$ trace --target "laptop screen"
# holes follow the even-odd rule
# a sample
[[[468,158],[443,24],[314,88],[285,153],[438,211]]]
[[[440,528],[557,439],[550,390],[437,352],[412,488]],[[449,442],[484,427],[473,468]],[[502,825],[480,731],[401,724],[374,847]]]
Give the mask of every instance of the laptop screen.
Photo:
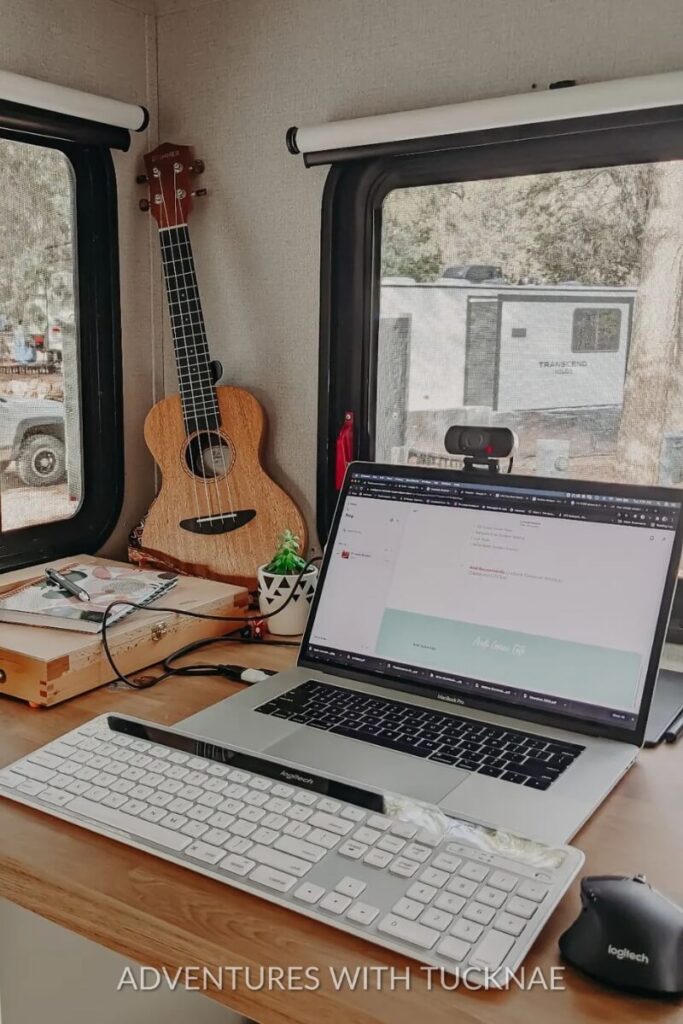
[[[674,492],[503,476],[479,477],[436,471],[355,465],[350,471],[329,544],[322,579],[302,647],[301,661],[385,681],[391,680],[455,703],[509,705],[523,715],[525,708],[602,725],[636,729],[667,581],[670,577],[681,505]]]

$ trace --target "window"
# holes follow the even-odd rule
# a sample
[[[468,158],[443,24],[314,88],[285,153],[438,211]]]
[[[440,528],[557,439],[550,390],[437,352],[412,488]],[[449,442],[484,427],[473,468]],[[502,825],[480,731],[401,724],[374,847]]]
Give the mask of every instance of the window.
[[[0,115],[0,570],[32,563],[71,552],[96,550],[112,529],[120,509],[122,486],[122,456],[116,205],[112,160],[106,147],[1,129]]]
[[[521,439],[515,469],[524,473],[683,486],[683,369],[679,306],[683,283],[683,117],[680,107],[664,111],[645,111],[438,139],[434,152],[379,156],[334,165],[328,178],[323,213],[318,527],[324,537],[334,508],[336,439],[347,412],[353,413],[355,458],[447,464],[443,441],[447,427],[456,422],[510,425]]]
[[[572,352],[618,352],[620,344],[621,322],[621,309],[594,309],[576,308],[573,315],[572,342]]]
[[[80,399],[77,335],[79,327],[75,300],[76,266],[73,172],[67,157],[58,150],[0,139],[0,268],[0,489],[0,509],[3,531],[70,518],[79,511],[82,494]]]

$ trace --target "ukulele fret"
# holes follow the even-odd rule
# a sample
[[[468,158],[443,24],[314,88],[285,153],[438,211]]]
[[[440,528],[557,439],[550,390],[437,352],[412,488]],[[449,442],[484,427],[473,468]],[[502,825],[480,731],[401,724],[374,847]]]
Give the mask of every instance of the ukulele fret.
[[[220,417],[210,365],[210,355],[188,229],[186,225],[161,229],[160,235],[162,262],[167,295],[184,423],[187,433],[220,429]]]

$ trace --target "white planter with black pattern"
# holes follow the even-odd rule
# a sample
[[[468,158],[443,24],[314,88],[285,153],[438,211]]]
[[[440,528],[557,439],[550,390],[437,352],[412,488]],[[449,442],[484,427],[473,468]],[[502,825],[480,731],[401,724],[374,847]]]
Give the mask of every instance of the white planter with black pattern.
[[[263,565],[258,568],[259,605],[262,615],[278,612],[266,621],[268,629],[272,634],[289,636],[303,633],[317,583],[318,572],[317,567],[311,566],[297,584],[298,574],[287,575],[268,572]],[[294,588],[294,595],[282,612],[277,611],[288,599]]]

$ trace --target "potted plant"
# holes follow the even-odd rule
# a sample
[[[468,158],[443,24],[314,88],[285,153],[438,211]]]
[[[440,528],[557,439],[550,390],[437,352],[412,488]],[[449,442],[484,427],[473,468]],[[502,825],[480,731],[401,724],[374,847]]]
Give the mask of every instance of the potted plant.
[[[273,614],[267,621],[268,630],[275,635],[294,635],[303,633],[317,581],[318,569],[311,565],[299,579],[306,562],[300,553],[301,541],[289,530],[285,530],[279,539],[275,553],[268,563],[258,568],[259,606],[262,614]],[[277,610],[286,604],[282,611]]]

